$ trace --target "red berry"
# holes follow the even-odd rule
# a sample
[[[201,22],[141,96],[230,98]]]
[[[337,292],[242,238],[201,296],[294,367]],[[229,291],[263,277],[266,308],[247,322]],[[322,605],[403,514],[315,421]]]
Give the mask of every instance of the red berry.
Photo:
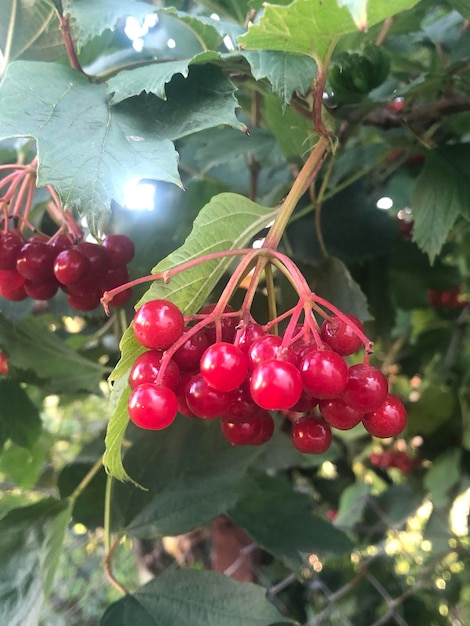
[[[88,260],[90,264],[88,275],[93,277],[94,280],[99,276],[104,273],[108,266],[108,257],[105,249],[100,244],[85,241],[78,244],[75,249],[85,256]]]
[[[103,241],[103,246],[106,252],[109,263],[110,266],[121,265],[126,265],[134,258],[135,250],[134,244],[130,238],[122,234],[108,234]]]
[[[99,285],[102,291],[109,291],[115,288],[123,285],[128,282],[129,278],[129,273],[127,268],[124,264],[112,267],[108,267],[105,271],[99,278]]]
[[[16,268],[19,273],[27,279],[31,281],[44,281],[53,278],[53,268],[55,256],[54,250],[43,241],[33,241],[25,244],[22,248],[18,256],[16,264]]]
[[[365,428],[372,436],[383,438],[391,437],[400,434],[406,426],[407,420],[407,412],[402,402],[395,396],[389,394],[381,405],[375,410],[366,414],[362,421]]]
[[[245,381],[239,388],[234,390],[231,394],[230,404],[226,412],[222,417],[222,419],[232,422],[244,422],[249,421],[263,410],[252,400],[249,387],[249,383]]]
[[[200,371],[202,375],[211,387],[220,391],[231,391],[239,387],[246,378],[248,371],[248,362],[246,356],[238,347],[233,344],[225,342],[221,342],[210,345],[201,357],[200,366]]]
[[[11,291],[23,286],[25,282],[25,278],[14,269],[10,270],[0,270],[0,295],[4,296],[2,292],[7,291],[5,292]]]
[[[129,376],[129,384],[132,390],[144,383],[150,383],[155,384],[161,368],[161,362],[163,357],[163,353],[158,351],[151,350],[145,352],[138,357],[132,367]],[[159,383],[163,386],[176,391],[180,378],[180,374],[178,366],[171,358],[167,364],[165,371]]]
[[[131,299],[133,293],[132,288],[128,288],[123,291],[117,294],[113,298],[109,303],[109,307],[119,307],[123,305]]]
[[[148,348],[158,350],[165,350],[181,337],[184,327],[184,319],[183,315],[176,305],[169,301],[161,299],[147,301],[138,309],[134,317],[133,325],[136,338],[143,345]]]
[[[221,341],[232,343],[235,337],[236,332],[236,328],[239,322],[238,317],[221,317],[221,337],[217,339]],[[210,323],[205,327],[205,331],[207,334],[209,344],[215,343],[216,339],[216,328],[215,323]],[[207,315],[211,314],[214,310],[217,304],[209,304],[200,311],[200,314]],[[229,305],[225,305],[223,312],[228,313],[234,312],[234,309]]]
[[[75,248],[71,248],[60,252],[56,257],[53,267],[54,273],[57,279],[61,284],[68,285],[78,281],[85,277],[88,273],[90,268],[90,263],[88,259]]]
[[[293,424],[291,436],[294,447],[301,452],[313,454],[320,454],[326,451],[330,447],[332,440],[332,435],[331,430],[328,424],[322,420],[312,417],[301,417]]]
[[[32,281],[26,280],[24,284],[24,288],[26,293],[30,298],[38,300],[46,300],[50,299],[55,296],[59,288],[59,284],[53,275],[51,279],[40,281]]]
[[[85,312],[90,311],[96,308],[100,305],[100,300],[101,296],[100,292],[90,292],[90,293],[78,295],[70,294],[67,295],[67,300],[70,306],[75,309],[79,311]]]
[[[254,438],[251,443],[251,445],[261,445],[265,443],[270,440],[274,432],[275,424],[274,426],[274,421],[271,415],[268,411],[261,411],[256,419],[258,419],[260,423],[260,429],[258,433]]]
[[[284,360],[296,365],[297,361],[296,355],[290,347],[281,347],[282,341],[282,337],[274,335],[265,335],[265,336],[253,342],[247,352],[249,366],[252,370],[259,364],[266,361],[275,360]]]
[[[223,436],[233,445],[250,445],[256,438],[259,434],[261,429],[261,423],[259,419],[254,419],[247,422],[235,422],[221,421],[221,428]]]
[[[344,401],[350,406],[358,411],[369,412],[373,411],[379,407],[384,401],[388,393],[388,383],[386,378],[383,373],[374,366],[362,364],[357,364],[350,367],[347,384],[343,396]]]
[[[197,416],[204,419],[213,419],[218,418],[227,413],[231,402],[231,393],[216,390],[208,384],[201,374],[194,375],[187,385],[185,395],[188,408]]]
[[[0,232],[0,270],[12,270],[16,268],[16,262],[19,254],[25,242],[22,236],[16,231]]]
[[[157,386],[153,384],[146,383],[141,385],[132,391],[128,404],[129,417],[133,423],[142,428],[154,430],[159,430],[167,428],[175,419],[177,412],[177,402],[176,397],[173,391],[163,386]]]
[[[358,336],[353,325],[348,324],[337,316],[333,316],[331,321],[325,320],[322,325],[321,330],[321,337],[323,341],[331,347],[334,351],[343,356],[350,355],[357,351],[362,346],[362,341]],[[352,315],[347,316],[360,331],[363,331],[363,327],[358,318]]]
[[[332,350],[310,350],[303,358],[300,365],[304,387],[313,396],[320,399],[330,399],[339,396],[345,388],[348,378],[348,368],[346,363],[342,357]]]
[[[354,428],[362,419],[364,415],[364,412],[355,410],[345,403],[341,397],[332,399],[320,401],[319,406],[320,411],[326,422],[327,422],[332,426],[340,430],[348,430]]]
[[[238,331],[235,343],[246,355],[251,345],[257,340],[263,338],[266,334],[261,325],[254,323],[249,323]]]
[[[7,354],[4,351],[0,350],[0,375],[4,376],[8,374],[9,369],[9,365],[8,363],[9,359]]]
[[[61,252],[68,249],[72,248],[73,243],[67,234],[62,233],[54,236],[47,244],[54,250],[56,256]]]
[[[302,391],[302,381],[299,370],[292,364],[286,361],[274,360],[270,360],[259,364],[253,371],[250,381],[250,391],[254,402],[264,409],[273,410],[287,410],[297,403],[300,398]]]
[[[205,330],[200,330],[188,338],[182,346],[176,350],[172,358],[177,363],[181,370],[188,371],[194,370],[198,368],[202,356],[209,344]]]

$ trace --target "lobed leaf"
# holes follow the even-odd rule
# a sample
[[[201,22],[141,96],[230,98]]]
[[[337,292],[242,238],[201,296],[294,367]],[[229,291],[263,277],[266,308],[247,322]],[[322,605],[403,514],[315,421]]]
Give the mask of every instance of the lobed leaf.
[[[123,204],[125,182],[130,179],[152,178],[180,184],[177,168],[177,155],[171,142],[157,136],[151,119],[138,117],[133,112],[109,107],[105,85],[90,84],[87,78],[75,70],[51,63],[18,61],[10,65],[0,88],[0,139],[15,137],[31,137],[36,138],[39,164],[37,185],[51,184],[55,187],[65,207],[77,209],[87,216],[90,228],[96,231],[96,223],[100,214],[109,210],[111,199]]]
[[[468,184],[468,170],[466,166],[470,153],[468,145],[461,144],[453,146],[446,146],[430,153],[427,157],[423,168],[416,181],[412,196],[412,205],[414,222],[413,233],[413,240],[427,254],[432,262],[440,251],[454,222],[459,215],[470,218],[470,188]]]
[[[295,91],[305,94],[312,85],[316,74],[316,64],[311,58],[304,55],[296,55],[278,51],[260,50],[258,51],[246,51],[244,55],[250,64],[252,73],[256,80],[267,78],[271,84],[274,91],[279,94],[284,107],[289,104]]]
[[[197,571],[188,569],[174,572],[164,572],[132,594],[111,605],[101,619],[100,626],[165,626],[172,624],[185,624],[193,626],[257,626],[269,626],[273,624],[293,623],[281,615],[278,611],[266,598],[266,591],[263,587],[250,583],[240,583],[222,574],[210,571]]]

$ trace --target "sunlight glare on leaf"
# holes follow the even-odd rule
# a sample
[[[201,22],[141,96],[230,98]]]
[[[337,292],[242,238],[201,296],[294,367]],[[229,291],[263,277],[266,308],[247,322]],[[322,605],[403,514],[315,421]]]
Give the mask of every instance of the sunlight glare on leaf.
[[[141,179],[131,179],[124,184],[124,207],[130,210],[144,210],[151,211],[155,209],[155,186],[151,183],[141,182]]]

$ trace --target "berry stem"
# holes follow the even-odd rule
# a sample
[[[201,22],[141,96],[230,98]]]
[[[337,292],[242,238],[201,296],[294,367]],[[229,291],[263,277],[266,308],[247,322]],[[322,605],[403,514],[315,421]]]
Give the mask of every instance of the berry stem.
[[[151,281],[163,280],[167,285],[173,276],[207,261],[216,260],[227,257],[248,255],[254,253],[253,256],[259,255],[259,250],[247,249],[235,249],[231,250],[224,250],[193,259],[167,270],[157,273],[148,275],[128,282],[114,289],[104,292],[101,301],[106,312],[108,315],[108,305],[116,295],[129,288]]]

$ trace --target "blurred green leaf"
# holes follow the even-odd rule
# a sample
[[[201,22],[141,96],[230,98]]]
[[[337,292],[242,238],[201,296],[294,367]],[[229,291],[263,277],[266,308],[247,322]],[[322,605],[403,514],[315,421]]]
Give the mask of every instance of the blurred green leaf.
[[[0,520],[0,551],[2,558],[0,569],[0,623],[10,626],[37,626],[42,605],[50,593],[66,527],[69,520],[70,506],[68,502],[48,499],[32,505],[12,510]]]
[[[432,501],[436,507],[449,507],[450,489],[457,484],[461,476],[461,459],[462,453],[460,449],[448,450],[435,459],[425,477],[424,484],[431,494]]]
[[[285,619],[266,598],[266,591],[263,587],[249,583],[241,583],[216,572],[185,570],[181,571],[163,573],[131,595],[127,596],[109,607],[101,619],[100,626],[169,626],[175,624],[187,624],[193,626],[248,626],[269,626],[273,624],[285,624],[293,622]]]
[[[17,381],[10,379],[0,379],[0,429],[4,435],[5,440],[9,438],[17,445],[27,449],[31,452],[41,432],[42,426],[39,410],[30,399],[26,392]]]
[[[54,333],[50,331],[41,318],[28,317],[23,319],[16,325],[10,323],[0,315],[0,346],[7,352],[11,366],[27,372],[32,371],[37,379],[42,381],[47,388],[54,392],[64,392],[87,391],[94,393],[99,392],[99,384],[103,377],[106,370],[100,364],[87,359],[72,349]]]
[[[335,527],[329,522],[312,513],[312,503],[306,495],[295,491],[284,478],[256,474],[249,477],[245,483],[244,495],[228,513],[235,523],[245,529],[252,537],[257,544],[292,568],[300,569],[304,562],[300,553],[333,554],[342,554],[349,551],[352,545],[347,535]]]

